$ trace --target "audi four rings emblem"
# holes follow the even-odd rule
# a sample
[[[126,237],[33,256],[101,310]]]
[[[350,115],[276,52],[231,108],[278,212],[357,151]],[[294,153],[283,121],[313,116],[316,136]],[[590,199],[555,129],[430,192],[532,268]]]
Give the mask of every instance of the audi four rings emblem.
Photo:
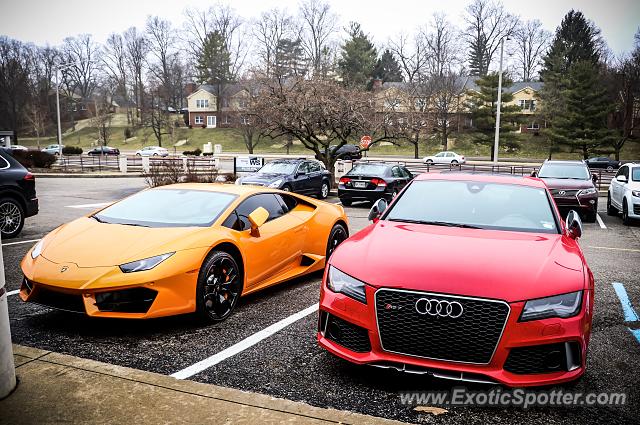
[[[424,298],[419,298],[415,304],[415,309],[419,314],[426,315],[443,317],[458,318],[463,314],[464,310],[462,306],[459,302]]]

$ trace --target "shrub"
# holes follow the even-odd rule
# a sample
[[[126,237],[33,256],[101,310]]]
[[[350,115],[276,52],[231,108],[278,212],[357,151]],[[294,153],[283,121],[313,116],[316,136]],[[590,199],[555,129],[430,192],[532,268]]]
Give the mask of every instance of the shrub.
[[[182,123],[181,120],[176,120],[174,124],[175,127],[177,128],[181,127]]]
[[[67,146],[63,147],[62,152],[65,155],[79,155],[83,152],[82,148],[75,146]]]
[[[190,151],[185,151],[184,150],[183,155],[192,156],[199,156],[203,153],[202,152],[199,148],[194,149],[196,150]]]
[[[42,152],[37,150],[30,150],[26,151],[13,151],[12,153],[15,159],[22,164],[25,168],[50,168],[53,163],[55,163],[56,159],[55,155],[46,152]]]
[[[190,123],[188,126],[189,129],[192,129],[193,127]]]
[[[124,130],[124,135],[125,139],[128,139],[132,137],[132,132],[130,128],[128,127],[127,126]]]
[[[205,152],[201,154],[204,156],[212,156],[213,154],[213,152]]]

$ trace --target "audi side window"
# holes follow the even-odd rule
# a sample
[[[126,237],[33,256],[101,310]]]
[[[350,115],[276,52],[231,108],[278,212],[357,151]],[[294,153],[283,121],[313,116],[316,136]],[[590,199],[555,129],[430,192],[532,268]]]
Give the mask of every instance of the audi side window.
[[[399,178],[403,176],[402,175],[400,171],[399,167],[393,167],[392,170],[392,176],[395,177]]]
[[[624,166],[620,168],[616,174],[616,177],[623,175],[624,175],[624,170],[628,167]]]
[[[434,156],[436,157],[444,157],[445,155],[445,153],[439,153]]]
[[[406,168],[402,167],[401,170],[405,178],[411,178],[411,174]]]
[[[319,172],[321,169],[320,165],[316,163],[312,162],[309,166],[310,172]]]

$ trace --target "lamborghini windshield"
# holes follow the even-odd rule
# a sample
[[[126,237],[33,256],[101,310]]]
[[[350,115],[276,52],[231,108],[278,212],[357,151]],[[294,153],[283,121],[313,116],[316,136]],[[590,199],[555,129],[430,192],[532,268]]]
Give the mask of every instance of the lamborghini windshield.
[[[102,223],[120,224],[147,227],[175,227],[210,226],[228,206],[234,199],[236,195],[226,193],[200,190],[160,189],[143,191],[114,204],[100,211],[91,217]]]

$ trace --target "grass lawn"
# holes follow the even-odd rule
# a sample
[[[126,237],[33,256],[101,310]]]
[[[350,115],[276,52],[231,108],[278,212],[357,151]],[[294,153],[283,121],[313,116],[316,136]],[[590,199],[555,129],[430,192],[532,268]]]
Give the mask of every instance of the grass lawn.
[[[222,144],[223,152],[242,153],[247,152],[242,136],[241,130],[228,128],[210,129],[179,127],[173,136],[163,135],[162,145],[172,151],[175,143],[186,139],[187,143],[175,148],[175,152],[180,153],[189,150],[201,149],[205,143]],[[151,129],[147,128],[132,129],[132,138],[125,141],[126,118],[125,114],[115,114],[112,124],[109,145],[124,150],[137,150],[144,146],[157,145],[157,141]],[[530,134],[517,134],[521,147],[517,152],[501,152],[500,158],[521,158],[544,159],[548,154],[548,148],[543,137]],[[490,147],[473,143],[473,134],[469,133],[453,134],[449,139],[449,149],[469,157],[490,156]],[[97,128],[80,125],[79,131],[63,133],[63,144],[81,147],[85,152],[95,146],[98,136]],[[414,147],[407,143],[399,145],[377,145],[370,148],[369,156],[385,155],[414,156]],[[273,140],[265,137],[255,149],[255,153],[286,153],[283,140]],[[442,148],[436,137],[430,137],[421,144],[419,152],[421,157],[439,152]],[[640,142],[627,142],[620,157],[627,160],[640,159]],[[581,159],[581,153],[559,152],[552,156],[557,159]],[[312,153],[295,140],[289,151],[293,154],[307,154]],[[35,138],[20,137],[19,143],[28,147],[36,147],[38,142]],[[40,147],[56,142],[56,137],[40,138]]]

